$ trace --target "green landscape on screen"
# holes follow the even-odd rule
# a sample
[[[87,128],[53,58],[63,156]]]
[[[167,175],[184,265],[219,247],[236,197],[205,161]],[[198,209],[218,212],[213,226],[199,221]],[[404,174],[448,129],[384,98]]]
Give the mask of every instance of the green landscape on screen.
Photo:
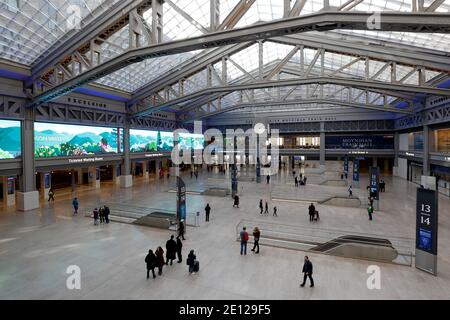
[[[63,157],[70,156],[98,155],[111,154],[115,154],[122,150],[121,143],[123,137],[120,128],[97,127],[59,124],[42,123],[36,122],[34,130],[35,154],[35,158]]]
[[[173,138],[173,133],[171,132],[154,131],[148,130],[142,130],[130,129],[130,152],[147,152],[168,151],[172,151],[174,143]]]
[[[20,121],[6,120],[0,119],[0,160],[20,158],[21,154],[21,125]]]

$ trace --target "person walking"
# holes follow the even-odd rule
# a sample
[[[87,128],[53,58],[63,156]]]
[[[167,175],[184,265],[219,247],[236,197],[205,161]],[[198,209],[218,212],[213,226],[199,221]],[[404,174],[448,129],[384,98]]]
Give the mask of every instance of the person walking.
[[[278,216],[277,213],[277,208],[278,207],[274,206],[273,211],[273,216]]]
[[[316,209],[312,202],[308,208],[309,217],[309,221],[313,221],[314,219],[314,217]]]
[[[181,237],[183,240],[187,240],[184,237],[185,230],[184,221],[183,219],[179,221],[178,230],[179,233],[178,234],[177,238]]]
[[[368,214],[369,216],[369,220],[372,220],[372,214],[374,210],[372,205],[369,205],[367,209]]]
[[[187,260],[187,264],[189,267],[189,274],[195,273],[199,271],[199,263],[194,252],[194,250],[191,250],[188,256]]]
[[[255,252],[255,254],[259,254],[259,247],[260,231],[258,227],[255,227],[253,231],[254,243],[254,245],[252,249],[250,250]],[[257,249],[256,251],[254,250]]]
[[[176,250],[178,261],[176,262],[181,263],[182,261],[182,249],[183,245],[181,240],[178,238],[177,237],[176,246]]]
[[[298,180],[297,175],[294,179],[295,185],[295,187],[298,187]]]
[[[53,202],[55,201],[54,196],[55,193],[54,192],[52,188],[51,187],[48,193],[48,201],[49,203],[51,199]]]
[[[243,254],[246,255],[247,248],[247,244],[249,237],[249,236],[246,230],[246,227],[243,227],[242,231],[240,233],[240,242],[241,246],[240,253],[242,256]]]
[[[74,215],[77,214],[78,214],[79,202],[77,198],[78,197],[75,197],[72,202],[72,203],[74,210]]]
[[[304,174],[300,173],[300,180],[303,179],[303,175]]]
[[[169,265],[169,260],[171,266],[176,257],[177,245],[173,235],[171,235],[171,237],[166,243],[166,265]]]
[[[264,200],[260,199],[259,206],[260,210],[260,214],[264,213],[263,212],[263,201]]]
[[[194,173],[196,180],[198,179],[198,173],[197,168]]]
[[[155,272],[154,270],[157,265],[157,258],[155,254],[154,254],[152,250],[149,250],[149,251],[145,259],[145,261],[147,269],[147,279],[149,279],[149,273],[151,269],[154,280],[156,277]]]
[[[158,275],[162,275],[163,266],[165,265],[164,256],[164,251],[160,245],[155,252],[157,260],[156,266],[158,267]]]
[[[313,266],[311,262],[308,257],[309,256],[305,256],[304,263],[302,271],[303,275],[304,273],[303,283],[299,286],[304,287],[306,282],[307,277],[309,278],[310,282],[310,287],[314,287],[314,281],[312,277],[313,271]]]
[[[368,198],[369,206],[373,206],[374,200],[374,198],[370,196]]]
[[[304,186],[306,186],[307,178],[308,177],[304,176],[303,181]]]
[[[267,175],[266,178],[267,184],[271,183],[270,182],[270,175]]]
[[[211,208],[208,202],[205,208],[206,223],[207,222],[209,222],[209,219]]]
[[[95,208],[93,211],[94,225],[98,225],[99,213],[98,208]]]
[[[106,223],[109,224],[109,218],[110,210],[108,206],[104,205],[104,218]]]
[[[269,210],[268,203],[266,200],[265,204],[265,208],[264,212],[265,214],[269,214],[268,208]]]
[[[352,185],[350,185],[348,189],[349,195],[349,197],[352,197]]]
[[[193,177],[193,172],[194,171],[190,170],[190,174],[191,180]]]
[[[239,208],[239,197],[240,196],[236,195],[234,197],[234,202],[233,207],[235,207]]]

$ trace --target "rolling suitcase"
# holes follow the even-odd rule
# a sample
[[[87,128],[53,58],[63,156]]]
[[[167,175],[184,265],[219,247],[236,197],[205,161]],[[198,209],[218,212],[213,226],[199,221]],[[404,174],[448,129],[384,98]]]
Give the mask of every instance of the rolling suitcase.
[[[192,271],[196,272],[199,272],[199,261],[195,261],[194,266],[194,270]]]

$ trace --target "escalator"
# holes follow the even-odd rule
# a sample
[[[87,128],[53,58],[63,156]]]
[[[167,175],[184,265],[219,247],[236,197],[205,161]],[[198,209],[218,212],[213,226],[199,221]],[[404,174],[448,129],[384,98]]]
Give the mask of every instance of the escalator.
[[[385,239],[350,235],[339,237],[310,249],[312,251],[335,255],[353,258],[357,258],[373,260],[378,260],[391,262],[398,258],[398,253],[389,240]]]
[[[390,241],[386,239],[374,238],[369,237],[355,236],[350,235],[346,236],[342,236],[327,242],[319,245],[311,249],[312,251],[325,252],[344,244],[351,243],[356,243],[370,245],[384,246],[389,247],[393,249],[393,247]]]

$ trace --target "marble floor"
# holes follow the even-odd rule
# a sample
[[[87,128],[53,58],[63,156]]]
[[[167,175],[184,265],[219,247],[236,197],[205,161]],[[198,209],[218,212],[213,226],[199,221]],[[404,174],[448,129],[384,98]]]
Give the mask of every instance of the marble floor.
[[[82,214],[72,216],[70,193],[56,194],[54,203],[43,202],[40,209],[24,213],[8,209],[0,209],[0,299],[450,299],[450,199],[441,195],[439,199],[439,243],[438,276],[433,276],[411,267],[308,253],[314,265],[315,288],[299,288],[304,252],[272,247],[262,247],[258,256],[249,251],[246,256],[239,255],[239,244],[236,240],[236,227],[242,219],[310,227],[307,214],[308,203],[298,203],[270,201],[273,189],[282,188],[284,192],[313,194],[321,191],[321,186],[311,185],[298,189],[294,188],[291,175],[281,171],[270,183],[241,182],[238,189],[241,194],[241,208],[233,208],[231,198],[193,195],[187,195],[187,211],[202,213],[200,227],[188,228],[183,250],[185,257],[190,249],[195,249],[201,265],[201,272],[189,276],[185,263],[165,267],[162,276],[146,281],[144,258],[148,250],[164,245],[172,232],[163,230],[114,222],[105,226],[94,226],[93,221]],[[315,227],[398,237],[415,238],[415,185],[399,178],[383,177],[387,184],[380,203],[380,211],[375,212],[373,221],[369,222],[364,208],[351,208],[317,205],[322,217]],[[79,191],[81,213],[102,203],[111,202],[171,210],[175,210],[175,194],[167,192],[173,185],[173,179],[136,179],[132,189],[122,189],[111,183],[102,183],[101,189]],[[189,188],[197,188],[203,186],[224,186],[230,182],[222,176],[205,172],[200,173],[198,180],[183,176]],[[70,290],[66,288],[67,268],[72,265],[79,266],[81,271],[81,290]],[[379,265],[381,272],[381,289],[367,289],[367,267],[374,264]],[[278,207],[278,217],[260,215],[257,206],[261,198]],[[204,222],[204,208],[207,202],[212,208],[210,223]],[[323,192],[346,193],[345,187],[323,187]],[[354,194],[364,196],[366,189],[354,189]],[[362,175],[361,187],[367,185],[367,176]]]

